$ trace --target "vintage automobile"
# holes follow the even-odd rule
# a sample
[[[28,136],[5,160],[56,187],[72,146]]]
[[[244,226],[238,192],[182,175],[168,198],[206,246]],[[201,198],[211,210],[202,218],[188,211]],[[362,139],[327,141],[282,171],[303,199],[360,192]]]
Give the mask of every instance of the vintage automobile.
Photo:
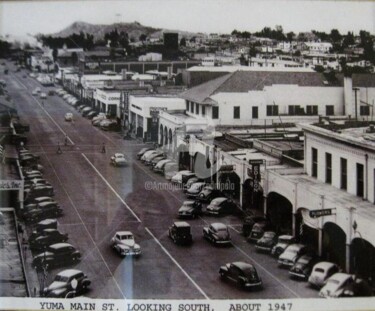
[[[67,298],[70,292],[75,296],[85,292],[88,288],[92,282],[88,278],[82,271],[74,269],[68,269],[62,271],[55,276],[54,280],[48,287],[44,288],[43,293],[45,297],[63,298]]]
[[[190,226],[187,222],[177,221],[179,222],[174,222],[172,226],[169,229],[169,236],[175,244],[186,245],[188,245],[192,243],[191,227]]]
[[[63,265],[70,264],[77,262],[81,259],[81,255],[79,251],[74,248],[71,244],[67,243],[57,243],[49,246],[46,251],[35,256],[34,257],[32,262],[32,266],[37,270],[50,269],[54,267],[58,267]]]
[[[171,178],[171,182],[174,183],[183,185],[183,184],[187,182],[189,178],[195,177],[195,173],[192,172],[188,170],[182,170],[177,173]]]
[[[325,298],[336,298],[340,296],[343,292],[346,286],[347,286],[353,282],[354,282],[353,275],[345,273],[340,272],[334,274],[330,277],[328,279],[325,284],[321,289],[319,293],[319,296]]]
[[[91,119],[95,117],[96,115],[97,117],[97,112],[95,111],[91,111],[89,112],[84,116],[88,119]]]
[[[299,258],[303,255],[307,254],[309,250],[307,246],[303,244],[290,244],[278,258],[278,262],[280,266],[286,266],[290,267],[294,265]]]
[[[171,180],[173,176],[174,176],[178,173],[179,167],[179,165],[175,162],[170,162],[165,164],[162,172],[161,172],[167,180]]]
[[[66,122],[67,121],[68,122],[73,121],[73,113],[69,112],[67,113],[66,113],[64,118]]]
[[[157,158],[161,160],[161,159],[165,158],[164,153],[160,151],[157,151],[153,153],[146,157],[145,158],[144,163],[146,166],[150,166],[152,165],[152,161]]]
[[[213,223],[208,226],[209,227],[204,227],[203,230],[203,237],[214,244],[219,245],[226,245],[231,244],[231,238],[228,227],[225,224],[221,223]]]
[[[119,254],[124,257],[127,256],[137,256],[141,255],[141,249],[139,245],[135,243],[134,237],[132,233],[129,231],[117,231],[111,240],[111,247]]]
[[[45,202],[38,204],[36,207],[29,210],[23,214],[23,219],[28,223],[34,223],[38,221],[52,217],[57,217],[62,216],[63,212],[61,208],[53,202]],[[52,203],[54,204],[49,204]]]
[[[269,232],[272,228],[272,226],[270,222],[266,219],[265,220],[261,220],[253,225],[252,229],[248,237],[247,236],[247,241],[251,242],[255,242],[262,238],[263,235],[265,231],[269,230]]]
[[[187,197],[194,198],[196,198],[199,194],[203,188],[206,184],[205,182],[195,182],[187,189],[186,193]]]
[[[172,160],[168,159],[162,159],[164,160],[160,160],[153,168],[153,171],[157,173],[163,173],[165,165],[172,162]]]
[[[223,197],[223,195],[221,191],[217,189],[210,185],[206,185],[201,191],[197,197],[198,200],[205,202],[209,202],[214,199],[218,197]]]
[[[143,162],[145,162],[148,158],[149,157],[153,155],[154,154],[159,153],[160,155],[160,151],[158,151],[154,149],[150,149],[146,151],[141,155],[140,160]]]
[[[163,153],[163,155],[161,155],[154,157],[151,161],[149,165],[150,169],[153,169],[157,164],[159,162],[167,158],[166,157]]]
[[[292,277],[307,280],[311,273],[313,266],[317,263],[318,259],[318,258],[312,255],[303,255],[298,259],[294,265],[290,268],[289,273]]]
[[[67,241],[68,239],[68,234],[64,234],[60,233],[57,229],[44,229],[41,233],[40,235],[31,237],[30,236],[29,241],[30,249],[35,250],[45,249],[46,248],[50,245],[57,243],[62,243]]]
[[[247,289],[256,287],[261,288],[262,286],[262,281],[253,265],[248,263],[242,262],[235,262],[231,263],[227,263],[225,266],[220,267],[219,272],[221,279],[225,280],[227,279],[237,284],[242,288]]]
[[[178,211],[178,217],[181,218],[196,218],[200,215],[202,214],[202,204],[199,202],[191,200],[186,200],[188,201],[184,201],[182,205]]]
[[[234,202],[231,200],[227,198],[223,197],[220,197],[213,199],[209,205],[207,207],[206,212],[208,215],[219,216],[227,215],[233,213],[236,207]]]
[[[337,296],[340,297],[368,297],[373,296],[373,291],[371,287],[367,281],[361,278],[356,277],[358,276],[353,276],[353,282],[350,283],[345,285],[343,291]]]
[[[197,182],[202,182],[203,180],[196,176],[190,178],[189,179],[183,186],[183,192],[186,193],[188,189],[189,189],[191,185]]]
[[[325,284],[327,279],[334,274],[340,272],[341,270],[337,264],[330,262],[323,261],[314,265],[314,266],[310,275],[308,279],[309,284],[314,287],[321,288]]]
[[[272,249],[275,244],[276,244],[277,240],[277,236],[275,232],[271,231],[266,231],[263,235],[259,240],[257,240],[255,247],[258,250],[262,251],[271,252]]]
[[[296,242],[296,240],[293,236],[289,235],[282,235],[278,237],[278,239],[277,244],[272,248],[271,253],[273,256],[278,258],[279,257],[281,253],[283,253],[287,246],[292,244]]]
[[[149,147],[144,147],[146,148],[142,148],[137,154],[137,159],[141,159],[141,158],[147,150],[148,151],[153,150],[153,148]]]
[[[255,223],[263,221],[264,221],[267,219],[263,216],[261,216],[255,215],[251,213],[250,215],[246,215],[242,226],[242,234],[246,237],[248,237]]]
[[[110,159],[110,163],[114,166],[126,166],[128,163],[124,155],[125,154],[119,153],[115,153]]]

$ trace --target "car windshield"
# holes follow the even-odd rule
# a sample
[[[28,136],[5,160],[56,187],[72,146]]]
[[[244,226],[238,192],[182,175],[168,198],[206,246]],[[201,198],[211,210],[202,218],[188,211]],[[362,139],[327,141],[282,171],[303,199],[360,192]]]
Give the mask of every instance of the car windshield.
[[[133,236],[131,235],[121,235],[120,238],[120,240],[128,240],[133,239]]]
[[[276,233],[271,232],[267,232],[264,234],[264,238],[272,238],[270,239],[274,238],[275,234]]]
[[[70,279],[66,276],[56,275],[55,280],[56,281],[64,282],[68,282],[69,280]]]
[[[298,249],[293,247],[294,248],[290,248],[287,250],[289,253],[296,254],[298,251]]]
[[[243,269],[244,274],[249,277],[255,277],[256,275],[256,271],[254,267],[247,267]]]
[[[324,273],[324,269],[321,268],[317,268],[313,271],[320,273]]]
[[[281,243],[289,243],[290,241],[290,239],[286,238],[279,238],[278,242]]]
[[[326,282],[332,284],[336,284],[337,285],[341,283],[337,280],[335,279],[334,279],[330,279]]]
[[[308,263],[310,259],[307,257],[301,257],[298,261],[298,263],[303,264],[308,264]]]
[[[223,227],[219,227],[221,228],[217,228],[216,231],[221,232],[227,232],[227,228]]]

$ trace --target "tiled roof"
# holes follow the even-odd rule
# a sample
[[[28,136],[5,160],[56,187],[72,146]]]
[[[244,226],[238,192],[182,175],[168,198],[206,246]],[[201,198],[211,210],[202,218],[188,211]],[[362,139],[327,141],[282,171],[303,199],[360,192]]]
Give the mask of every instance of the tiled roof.
[[[322,87],[337,86],[343,86],[343,80],[342,75],[338,75],[334,81],[328,81],[324,74],[316,72],[288,72],[266,71],[237,71],[232,73],[207,82],[192,88],[180,94],[182,98],[199,103],[208,103],[213,101],[208,98],[215,94],[224,92],[227,93],[245,93],[249,91],[259,90],[263,90],[265,86],[271,86],[275,84],[294,84],[300,86]]]

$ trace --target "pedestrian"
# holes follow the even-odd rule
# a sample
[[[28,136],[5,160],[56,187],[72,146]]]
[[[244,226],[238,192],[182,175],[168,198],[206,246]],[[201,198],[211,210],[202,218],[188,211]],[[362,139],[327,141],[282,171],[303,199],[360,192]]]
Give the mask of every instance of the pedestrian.
[[[59,141],[58,144],[57,154],[61,154],[62,152]]]
[[[69,136],[65,135],[65,140],[64,143],[66,147],[68,144],[68,137]]]
[[[105,144],[104,142],[102,145],[102,151],[100,152],[105,153],[106,153],[106,149]]]

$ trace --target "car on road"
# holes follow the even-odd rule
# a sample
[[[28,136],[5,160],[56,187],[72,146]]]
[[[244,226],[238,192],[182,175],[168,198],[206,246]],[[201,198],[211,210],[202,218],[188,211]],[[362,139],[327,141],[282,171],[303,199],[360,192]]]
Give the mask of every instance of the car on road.
[[[245,262],[234,262],[232,263],[228,263],[223,266],[219,270],[219,274],[222,280],[229,280],[235,283],[239,286],[244,289],[255,288],[253,287],[262,288],[262,281],[253,265]]]
[[[195,173],[194,173],[189,170],[184,170],[180,171],[171,178],[171,181],[172,183],[183,184],[187,182],[189,178],[195,177]]]
[[[314,266],[310,275],[308,279],[309,284],[314,287],[321,288],[325,284],[327,279],[334,274],[340,272],[341,270],[337,264],[330,262],[323,261],[314,265]]]
[[[220,190],[216,189],[211,185],[206,185],[201,191],[197,197],[198,200],[205,202],[209,202],[214,199],[218,197],[223,197],[223,193]]]
[[[231,244],[231,237],[229,231],[228,226],[222,223],[213,223],[206,227],[203,227],[203,237],[209,241],[216,245],[227,245]]]
[[[344,286],[344,290],[337,296],[340,297],[369,297],[374,295],[371,287],[367,281],[361,278],[356,277],[358,276],[353,276],[353,282],[349,283]]]
[[[169,159],[164,159],[162,160],[161,160],[153,167],[153,171],[158,173],[162,173],[164,170],[165,165],[168,163],[172,162],[173,161]]]
[[[175,244],[186,245],[190,245],[193,241],[191,233],[191,229],[190,225],[186,222],[181,221],[177,221],[176,223],[175,221],[171,227],[169,227],[169,236]]]
[[[253,227],[255,223],[264,221],[267,219],[263,216],[255,215],[253,213],[249,213],[251,214],[245,216],[244,221],[242,227],[242,234],[246,237],[248,237],[250,234]]]
[[[186,194],[187,197],[193,198],[197,197],[206,184],[205,182],[195,182],[187,189]]]
[[[218,216],[222,216],[226,215],[231,214],[235,211],[236,206],[234,202],[230,199],[223,197],[220,197],[213,199],[206,209],[206,213],[209,215]]]
[[[81,114],[83,117],[87,116],[87,114],[93,110],[91,107],[86,107],[81,110]]]
[[[93,117],[92,122],[93,125],[95,123],[93,122],[98,122],[98,123],[102,120],[106,119],[106,114],[102,112],[99,112],[97,116]]]
[[[27,211],[23,214],[23,218],[25,222],[32,223],[48,218],[53,217],[58,217],[62,216],[63,212],[63,211],[59,206],[54,203],[56,202],[45,202],[38,204],[36,207],[31,209]]]
[[[100,128],[105,131],[115,131],[119,129],[119,125],[116,120],[112,119],[106,119],[108,120],[103,120],[100,124]]]
[[[47,94],[49,96],[54,96],[55,95],[55,91],[53,90],[49,90]]]
[[[203,181],[203,180],[196,176],[193,176],[195,177],[191,177],[184,185],[183,188],[183,192],[186,193],[187,189],[189,189],[192,184],[194,183]]]
[[[81,258],[81,254],[75,247],[68,243],[57,243],[49,246],[46,251],[37,255],[33,257],[32,266],[37,270],[50,269],[54,267],[59,267],[61,266],[78,262]]]
[[[298,259],[294,265],[290,268],[289,273],[292,277],[300,279],[307,280],[311,273],[313,267],[317,262],[318,261],[317,257],[316,257],[312,255],[303,255]]]
[[[141,159],[141,158],[144,154],[146,151],[150,151],[155,149],[150,147],[146,147],[144,148],[143,148],[138,152],[136,156],[137,156],[137,159]]]
[[[181,207],[179,208],[178,213],[178,217],[181,218],[196,218],[200,215],[202,214],[202,204],[199,202],[191,200],[186,200],[188,201],[184,201]]]
[[[167,158],[166,157],[163,153],[163,155],[158,156],[152,159],[149,167],[151,168],[149,169],[153,169],[157,164],[158,163],[163,160]]]
[[[278,264],[281,266],[286,266],[290,267],[294,265],[299,258],[303,255],[307,254],[309,250],[307,246],[303,244],[290,244],[279,257],[278,260]]]
[[[44,185],[42,186],[37,186],[31,189],[28,189],[24,191],[24,196],[26,200],[29,200],[36,197],[45,196],[53,196],[54,194],[54,190],[52,186]]]
[[[256,241],[255,248],[258,250],[267,252],[271,252],[272,249],[275,244],[276,244],[277,240],[277,236],[275,232],[271,231],[266,231],[260,239]]]
[[[35,90],[33,90],[32,93],[33,96],[37,96],[38,94],[39,93]]]
[[[34,203],[36,204],[44,202],[51,202],[55,201],[54,198],[47,196],[41,196],[43,197],[38,197],[34,198],[32,202],[29,203]]]
[[[67,121],[68,122],[73,121],[73,113],[69,112],[67,113],[66,113],[64,118],[66,122]]]
[[[80,294],[85,292],[88,288],[92,282],[88,278],[82,271],[74,269],[68,269],[60,272],[56,275],[52,283],[48,287],[44,288],[43,293],[45,297],[64,298],[70,293],[73,293],[75,297]],[[73,284],[76,285],[74,289],[72,286]]]
[[[175,162],[169,162],[164,165],[163,172],[161,172],[167,180],[171,180],[173,176],[175,176],[177,173],[179,169],[179,165]]]
[[[346,286],[347,286],[353,282],[354,282],[353,275],[345,273],[339,272],[341,273],[336,273],[329,278],[328,279],[325,284],[321,289],[319,293],[319,296],[325,298],[336,298],[340,296],[343,292]]]
[[[42,99],[46,99],[47,98],[47,94],[43,92],[40,93],[40,98]]]
[[[44,249],[53,244],[58,243],[66,242],[68,239],[68,234],[64,234],[60,233],[57,229],[44,229],[41,233],[41,234],[32,238],[29,238],[29,243],[30,249],[35,250],[37,250]]]
[[[97,112],[95,111],[91,111],[87,113],[88,114],[84,116],[88,119],[91,119],[95,117],[96,115],[97,117]]]
[[[271,253],[273,256],[278,258],[284,251],[287,247],[288,246],[296,242],[296,238],[290,235],[282,235],[278,237],[278,239],[277,244],[272,248]]]
[[[124,256],[137,256],[141,255],[141,249],[139,245],[135,243],[134,235],[129,231],[117,231],[111,240],[111,246],[119,255]]]
[[[272,226],[270,222],[266,219],[265,220],[261,220],[257,222],[253,225],[252,229],[248,237],[247,236],[247,241],[251,242],[255,242],[262,238],[263,235],[265,231],[270,231],[272,230]]]
[[[128,163],[126,159],[124,154],[120,153],[115,153],[110,159],[110,163],[114,166],[126,166]]]
[[[45,219],[37,223],[35,227],[35,231],[38,233],[40,233],[45,229],[57,229],[57,219],[53,219],[51,218],[49,219]]]
[[[145,158],[144,164],[147,166],[152,166],[153,161],[155,158],[157,162],[156,163],[160,160],[164,159],[165,157],[163,152],[159,151],[157,152],[156,152],[152,154],[148,157],[147,158],[146,160]]]
[[[159,150],[151,150],[151,152],[147,152],[143,155],[141,159],[142,161],[145,165],[149,165],[154,158],[156,157],[163,156],[163,152]]]

